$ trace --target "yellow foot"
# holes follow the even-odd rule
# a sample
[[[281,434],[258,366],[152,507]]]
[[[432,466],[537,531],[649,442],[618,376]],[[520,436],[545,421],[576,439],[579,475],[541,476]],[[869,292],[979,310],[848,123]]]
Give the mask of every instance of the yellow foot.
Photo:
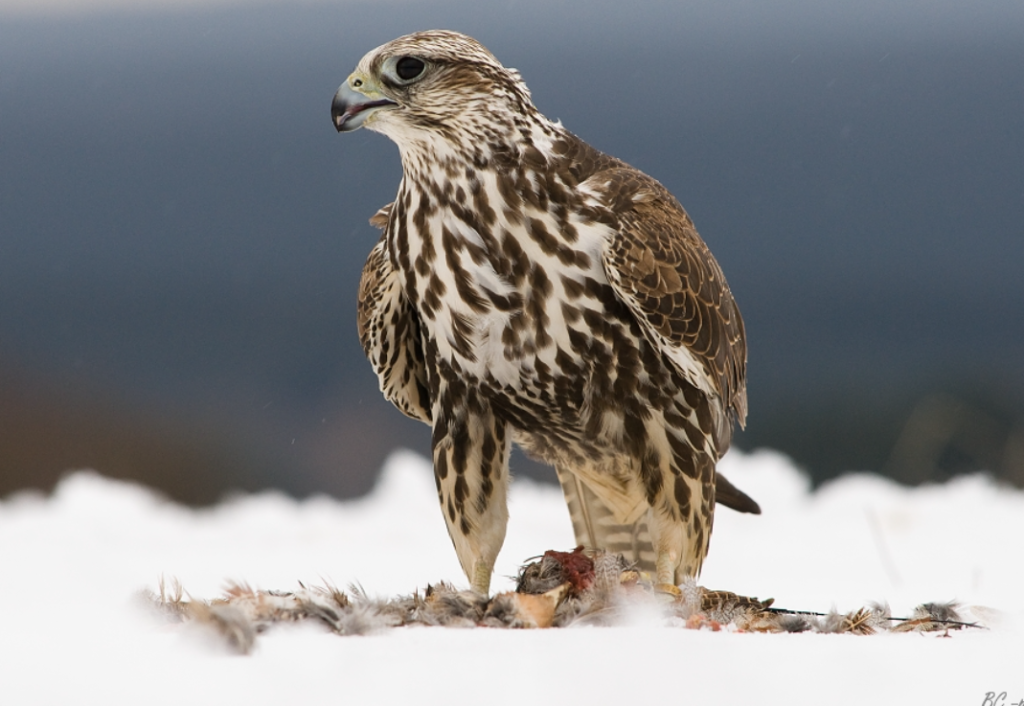
[[[659,551],[656,560],[655,572],[656,578],[656,587],[664,585],[670,585],[674,589],[676,570],[680,563],[678,554],[673,551]]]
[[[670,599],[673,600],[677,600],[681,598],[682,592],[678,586],[670,583],[656,583],[653,587],[655,593]]]
[[[489,596],[489,585],[493,567],[481,561],[477,561],[474,566],[473,576],[471,578],[471,589],[476,592],[484,596]]]

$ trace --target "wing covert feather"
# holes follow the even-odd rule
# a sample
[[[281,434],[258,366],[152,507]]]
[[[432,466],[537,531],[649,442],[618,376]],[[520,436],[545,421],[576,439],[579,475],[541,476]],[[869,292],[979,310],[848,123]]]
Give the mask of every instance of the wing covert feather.
[[[603,251],[604,268],[614,290],[639,319],[647,337],[663,348],[688,379],[702,389],[718,396],[742,426],[746,416],[746,346],[743,322],[724,275],[681,205],[659,182],[626,165],[595,173],[585,185],[601,195],[605,206],[613,213],[618,227]]]

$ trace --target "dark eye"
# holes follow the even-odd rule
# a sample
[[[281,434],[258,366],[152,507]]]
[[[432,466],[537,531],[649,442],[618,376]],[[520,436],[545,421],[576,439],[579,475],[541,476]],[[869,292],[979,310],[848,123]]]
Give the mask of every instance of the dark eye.
[[[395,71],[398,77],[405,81],[409,81],[419,76],[423,71],[425,67],[424,62],[416,58],[407,56],[399,59],[395,65]]]

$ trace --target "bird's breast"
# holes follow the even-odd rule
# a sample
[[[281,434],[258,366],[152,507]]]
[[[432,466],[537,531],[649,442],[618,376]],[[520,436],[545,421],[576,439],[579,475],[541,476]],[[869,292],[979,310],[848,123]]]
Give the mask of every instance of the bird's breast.
[[[452,206],[444,207],[437,193],[422,192],[410,194],[391,240],[395,263],[405,278],[407,295],[420,315],[425,335],[432,340],[440,357],[453,362],[461,373],[514,390],[552,384],[568,360],[580,360],[582,340],[591,336],[590,325],[596,316],[603,319],[610,290],[601,260],[602,249],[610,234],[605,226],[577,217],[564,204],[549,211],[521,204],[518,211],[505,207],[495,178],[477,176],[478,184],[449,189],[457,198]]]

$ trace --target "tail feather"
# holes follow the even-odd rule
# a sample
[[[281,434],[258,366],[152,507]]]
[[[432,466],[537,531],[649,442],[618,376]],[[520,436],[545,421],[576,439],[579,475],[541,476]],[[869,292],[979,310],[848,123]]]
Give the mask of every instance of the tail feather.
[[[757,502],[741,490],[737,488],[724,476],[719,473],[716,476],[715,488],[716,504],[725,506],[742,513],[748,513],[757,515],[761,514],[761,509]]]

